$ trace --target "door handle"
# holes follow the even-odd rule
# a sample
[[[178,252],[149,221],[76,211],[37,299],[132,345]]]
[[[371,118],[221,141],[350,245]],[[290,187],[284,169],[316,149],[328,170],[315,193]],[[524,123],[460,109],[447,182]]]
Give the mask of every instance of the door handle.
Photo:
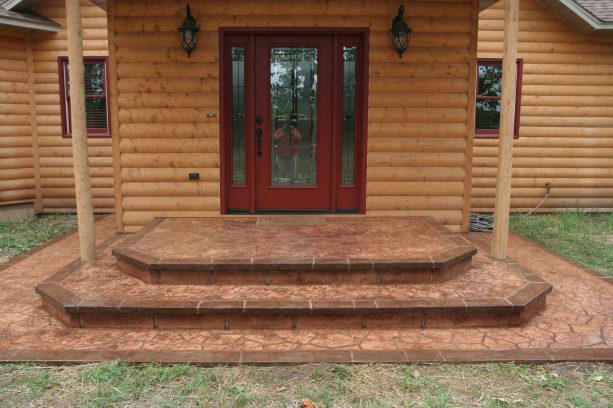
[[[263,133],[261,128],[257,128],[256,131],[257,149],[257,156],[260,157],[262,156],[261,144],[262,140],[262,133]]]

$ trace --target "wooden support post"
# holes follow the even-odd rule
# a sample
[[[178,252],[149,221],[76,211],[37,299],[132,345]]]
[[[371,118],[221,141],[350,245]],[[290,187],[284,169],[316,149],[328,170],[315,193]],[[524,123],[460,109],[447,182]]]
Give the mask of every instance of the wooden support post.
[[[473,0],[471,16],[471,35],[470,53],[468,85],[467,132],[465,154],[464,193],[463,200],[462,221],[461,228],[462,232],[468,232],[470,225],[470,219],[472,204],[472,178],[474,137],[476,117],[475,119],[477,84],[477,56],[478,32],[480,4],[479,0]]]
[[[512,161],[514,128],[517,69],[516,62],[517,58],[519,19],[519,0],[506,0],[505,9],[502,84],[500,129],[499,136],[499,154],[498,152],[494,227],[491,254],[494,259],[503,259],[507,257],[508,234],[512,176]]]
[[[35,75],[33,53],[32,48],[31,33],[27,33],[25,37],[27,70],[28,76],[29,99],[30,119],[30,129],[32,140],[32,150],[33,166],[35,185],[35,190],[34,211],[37,213],[43,213],[42,198],[42,192],[40,172],[40,160],[39,149],[37,116],[36,109],[35,86]]]
[[[75,188],[81,259],[85,261],[91,261],[95,259],[95,226],[91,191],[88,164],[88,150],[87,129],[85,111],[84,76],[81,13],[80,0],[66,0],[66,14],[69,69],[71,118],[72,147],[75,184]]]
[[[115,204],[114,205],[116,224],[118,232],[123,232],[124,228],[123,221],[122,194],[121,159],[120,145],[119,124],[119,116],[117,102],[117,72],[115,30],[115,0],[107,0],[107,16],[108,38],[108,65],[109,69],[108,76],[108,80],[110,95],[110,104],[109,102],[111,120],[112,138],[113,175]]]

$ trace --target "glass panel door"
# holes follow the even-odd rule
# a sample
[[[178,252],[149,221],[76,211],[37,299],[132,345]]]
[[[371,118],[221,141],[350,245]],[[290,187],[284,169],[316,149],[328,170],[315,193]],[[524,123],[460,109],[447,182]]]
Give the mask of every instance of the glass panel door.
[[[219,67],[223,94],[221,107],[223,160],[222,179],[225,194],[222,198],[222,211],[243,212],[299,212],[357,211],[365,207],[364,190],[366,90],[364,80],[369,72],[363,60],[367,32],[361,29],[359,33],[306,31],[285,29],[240,30],[223,35],[223,65]]]
[[[287,185],[293,185],[312,186],[316,184],[317,174],[317,48],[289,47],[282,48],[272,48],[271,52],[270,69],[271,95],[270,99],[271,131],[271,182],[272,186]]]

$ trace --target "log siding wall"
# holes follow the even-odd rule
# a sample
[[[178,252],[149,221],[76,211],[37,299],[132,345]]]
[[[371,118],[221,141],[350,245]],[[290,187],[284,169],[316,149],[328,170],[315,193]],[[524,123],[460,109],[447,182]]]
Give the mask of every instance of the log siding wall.
[[[513,210],[528,210],[533,208],[544,198],[546,181],[554,182],[550,197],[542,207],[547,210],[577,207],[613,210],[613,35],[582,35],[535,0],[522,0],[520,16],[519,57],[524,60],[520,138],[514,141],[512,196],[511,205]],[[497,139],[475,139],[474,146],[472,207],[474,211],[492,211],[494,206],[497,145]],[[496,5],[480,14],[478,54],[482,58],[501,58],[504,12],[502,5]]]
[[[74,211],[76,207],[74,185],[71,139],[62,137],[60,109],[60,91],[58,57],[67,55],[67,43],[64,0],[42,0],[36,10],[40,14],[48,17],[60,24],[62,28],[59,33],[32,33],[31,40],[34,63],[34,79],[36,114],[36,127],[38,135],[38,149],[40,170],[41,206],[44,212],[67,211]],[[112,212],[114,207],[111,138],[97,138],[89,137],[90,170],[94,208],[96,212]],[[107,56],[108,52],[106,12],[88,0],[82,0],[83,44],[85,56]]]
[[[27,40],[23,32],[0,29],[0,204],[27,202],[35,201],[35,182],[30,119],[30,92],[31,88],[28,80],[27,45]]]
[[[457,231],[462,226],[467,158],[473,148],[467,141],[469,98],[471,63],[471,24],[476,8],[471,0],[406,1],[407,17],[414,30],[410,47],[401,60],[390,45],[389,29],[392,17],[396,15],[399,3],[391,0],[349,1],[286,0],[282,1],[210,0],[189,2],[200,25],[199,45],[189,59],[179,45],[176,29],[184,17],[184,4],[166,1],[110,0],[109,19],[117,80],[116,87],[118,130],[116,143],[120,149],[117,178],[121,183],[119,198],[125,231],[134,231],[156,216],[211,216],[220,215],[219,101],[218,28],[234,26],[277,26],[370,27],[370,58],[367,181],[367,215],[430,215]],[[196,182],[186,180],[189,171],[201,172],[201,180]],[[216,117],[206,117],[209,112],[215,113]]]
[[[205,116],[210,111],[218,113],[217,29],[221,26],[265,25],[270,26],[367,26],[371,28],[367,215],[429,214],[457,230],[462,221],[461,200],[471,196],[461,185],[470,180],[465,164],[471,141],[465,134],[470,121],[466,113],[470,48],[470,4],[466,1],[420,1],[407,3],[408,19],[415,29],[409,50],[401,61],[389,48],[388,25],[398,5],[390,1],[322,3],[318,2],[260,2],[257,8],[250,2],[240,1],[229,4],[216,0],[192,5],[201,25],[200,45],[191,60],[177,47],[176,26],[183,19],[184,8],[151,2],[118,0],[116,25],[118,117],[113,119],[117,133],[118,190],[120,222],[133,231],[155,216],[219,215],[219,175],[218,122]],[[552,180],[554,187],[544,209],[557,209],[572,206],[605,209],[613,208],[613,56],[613,36],[580,34],[534,0],[521,0],[520,57],[524,59],[521,137],[515,141],[512,209],[532,209],[544,195],[546,181]],[[0,204],[38,200],[45,211],[74,210],[74,187],[69,139],[61,138],[57,57],[66,54],[65,29],[56,34],[40,33],[25,36],[20,31],[0,30],[0,95],[1,101]],[[497,139],[476,139],[473,151],[472,210],[492,211],[494,200]],[[111,139],[90,139],[91,171],[96,211],[112,211],[114,205]],[[503,9],[498,4],[480,14],[479,58],[500,58],[502,47]],[[86,56],[107,55],[105,11],[83,0],[84,45]],[[44,0],[37,11],[64,25],[63,0]],[[32,44],[33,76],[28,86],[28,41]],[[201,182],[185,182],[187,171],[201,172]],[[40,163],[40,180],[36,178],[36,164]],[[32,158],[40,150],[40,162]],[[38,131],[36,147],[31,142]]]

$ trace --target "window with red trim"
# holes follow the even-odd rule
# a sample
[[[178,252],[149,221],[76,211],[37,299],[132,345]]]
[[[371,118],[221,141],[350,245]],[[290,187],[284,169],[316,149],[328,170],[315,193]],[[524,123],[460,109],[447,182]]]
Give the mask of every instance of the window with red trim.
[[[502,80],[502,60],[498,59],[482,59],[477,62],[478,76],[476,98],[475,121],[475,134],[479,137],[498,137],[499,133],[501,102]],[[519,137],[519,125],[521,98],[522,60],[517,60],[517,79],[516,100],[514,124],[514,137]]]
[[[96,136],[101,137],[110,136],[110,123],[108,101],[107,70],[107,57],[84,57],[85,102],[86,118],[88,136]],[[61,101],[62,131],[64,137],[71,137],[70,85],[68,72],[69,68],[68,59],[60,56],[59,61],[60,93]]]

